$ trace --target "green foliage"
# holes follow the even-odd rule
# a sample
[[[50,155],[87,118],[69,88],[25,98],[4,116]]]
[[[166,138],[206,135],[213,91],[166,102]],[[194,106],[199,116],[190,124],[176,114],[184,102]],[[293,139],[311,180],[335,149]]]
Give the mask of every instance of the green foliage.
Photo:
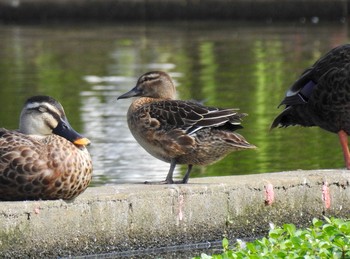
[[[292,224],[286,224],[278,228],[274,228],[270,230],[268,236],[261,239],[246,243],[239,241],[231,248],[229,248],[229,242],[225,237],[222,242],[223,248],[223,254],[209,255],[203,254],[199,257],[195,257],[195,259],[220,259],[243,258],[249,258],[253,259],[258,258],[285,258],[292,259],[331,258],[350,258],[350,221],[341,219],[324,217],[324,221],[317,219],[313,219],[311,227],[306,229],[298,229]]]

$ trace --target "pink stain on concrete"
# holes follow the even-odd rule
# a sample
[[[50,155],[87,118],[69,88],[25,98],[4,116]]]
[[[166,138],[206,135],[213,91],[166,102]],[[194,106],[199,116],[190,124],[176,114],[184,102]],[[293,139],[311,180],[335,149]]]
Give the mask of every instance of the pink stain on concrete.
[[[327,182],[325,182],[327,181],[323,182],[322,189],[322,199],[324,203],[326,209],[329,209],[331,205],[331,203],[330,190]]]
[[[40,214],[40,203],[35,203],[34,209],[33,209],[35,214]]]
[[[178,200],[179,204],[179,208],[177,217],[179,221],[182,221],[184,216],[183,213],[184,198],[183,195],[179,195]]]
[[[264,186],[265,190],[265,205],[272,205],[272,202],[273,204],[275,198],[274,196],[274,192],[273,185],[270,183],[268,183],[268,184]]]

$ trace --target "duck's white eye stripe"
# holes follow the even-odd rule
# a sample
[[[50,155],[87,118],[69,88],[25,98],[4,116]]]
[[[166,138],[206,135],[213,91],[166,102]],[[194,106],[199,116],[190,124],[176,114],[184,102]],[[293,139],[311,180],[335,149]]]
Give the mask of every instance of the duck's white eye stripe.
[[[61,115],[60,110],[55,106],[49,103],[45,102],[34,102],[30,103],[27,103],[26,105],[26,109],[27,111],[32,110],[36,110],[42,113],[50,114],[56,121],[60,121]]]
[[[32,102],[34,103],[27,103],[26,108],[29,109],[37,109],[40,105],[40,103],[36,102]]]
[[[141,82],[142,81],[148,81],[158,79],[160,77],[159,73],[152,73],[148,74],[143,77],[142,78]]]
[[[26,105],[26,109],[30,110],[33,109],[38,109],[43,108],[52,113],[55,113],[60,114],[59,110],[54,106],[48,103],[44,103],[34,102],[33,103],[29,103]]]
[[[159,77],[159,74],[157,73],[151,73],[153,74],[148,74],[147,77],[151,79],[154,79]]]
[[[56,109],[58,108],[48,103],[42,103],[42,106],[46,108],[50,113],[54,113],[59,115],[60,113],[58,109]]]

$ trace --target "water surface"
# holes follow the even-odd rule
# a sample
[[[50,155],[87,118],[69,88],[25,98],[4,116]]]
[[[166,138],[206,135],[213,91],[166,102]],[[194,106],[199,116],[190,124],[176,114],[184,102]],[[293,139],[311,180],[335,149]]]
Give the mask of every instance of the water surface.
[[[52,95],[62,103],[72,125],[92,141],[90,149],[94,164],[93,185],[133,182],[141,182],[147,180],[163,180],[170,166],[152,157],[139,146],[129,132],[126,122],[126,113],[131,100],[115,100],[118,96],[132,88],[141,74],[151,70],[164,70],[172,75],[177,86],[179,98],[203,101],[209,106],[236,107],[250,115],[243,120],[244,129],[238,132],[259,149],[233,153],[218,163],[205,167],[194,167],[191,177],[265,173],[287,170],[329,168],[343,168],[342,152],[336,135],[318,129],[297,127],[268,131],[273,118],[283,109],[276,109],[286,90],[306,67],[311,65],[326,51],[349,40],[347,26],[341,23],[329,24],[257,24],[226,22],[196,22],[190,23],[176,22],[164,24],[138,24],[66,25],[0,26],[0,76],[1,80],[0,97],[1,106],[0,127],[17,128],[19,114],[26,97],[38,94]],[[180,177],[185,173],[187,166],[178,166],[175,176]]]

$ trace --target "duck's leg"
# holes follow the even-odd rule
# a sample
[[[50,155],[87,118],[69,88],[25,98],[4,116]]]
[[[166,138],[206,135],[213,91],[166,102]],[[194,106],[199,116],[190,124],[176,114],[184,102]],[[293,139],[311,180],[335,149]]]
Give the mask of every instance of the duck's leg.
[[[175,159],[171,159],[170,168],[166,178],[164,181],[158,182],[159,185],[159,183],[162,184],[184,184],[188,182],[189,176],[193,165],[188,165],[188,168],[186,173],[183,179],[179,181],[174,181],[173,178],[173,173],[176,166],[176,161]],[[144,182],[149,184],[151,182]]]
[[[171,162],[169,171],[165,180],[164,181],[152,182],[145,181],[144,183],[147,184],[171,184],[176,183],[173,180],[173,173],[176,166],[176,162],[175,159],[171,159]]]
[[[179,181],[173,181],[172,176],[173,178],[173,172],[175,168],[176,164],[176,162],[172,160],[171,161],[171,166],[169,172],[165,181],[165,183],[185,184],[188,182],[189,176],[192,169],[193,165],[188,165],[188,168],[186,173],[183,179]]]
[[[188,182],[189,176],[193,166],[194,165],[190,164],[189,163],[187,171],[183,179],[180,183],[186,184]]]
[[[173,178],[173,173],[176,166],[176,162],[175,159],[171,159],[171,162],[169,171],[166,178],[164,182],[166,184],[172,184],[174,183]]]
[[[345,162],[346,168],[350,170],[350,154],[348,144],[348,135],[345,131],[341,130],[338,133],[339,138],[341,146],[342,146],[343,153]]]

